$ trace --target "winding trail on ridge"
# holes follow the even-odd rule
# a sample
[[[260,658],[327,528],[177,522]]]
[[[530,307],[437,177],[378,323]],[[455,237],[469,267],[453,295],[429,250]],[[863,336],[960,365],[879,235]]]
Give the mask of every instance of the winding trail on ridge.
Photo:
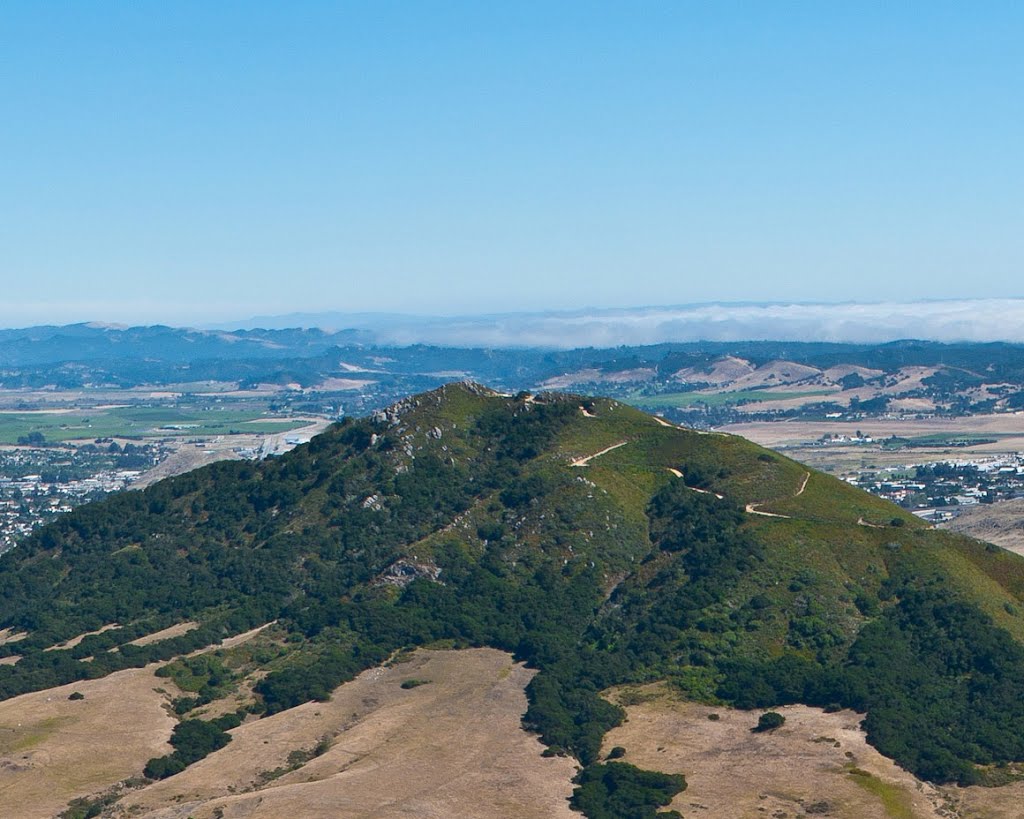
[[[699,435],[724,435],[724,433],[706,431],[677,425],[669,422],[657,415],[649,416],[661,426],[686,432],[690,432]]]
[[[787,519],[791,519],[791,516],[781,514],[759,511],[757,507],[764,505],[764,502],[760,503],[750,503],[746,505],[745,510],[747,513],[766,517]],[[808,470],[805,474],[798,489],[792,497],[797,497],[804,493],[811,474]]]
[[[575,467],[583,467],[588,466],[590,461],[620,447],[626,445],[629,441],[623,441],[605,448],[594,454],[577,459],[571,462],[570,466]]]
[[[569,465],[573,467],[587,467],[590,461],[627,444],[629,441],[621,441],[590,455],[573,460]],[[750,514],[766,517],[782,519],[792,519],[789,515],[761,511],[757,508],[768,502],[758,502],[745,505],[745,511]],[[812,472],[806,471],[798,488],[792,497],[798,497],[804,493]],[[683,429],[655,415],[651,415],[653,419],[662,426],[677,429]],[[714,495],[717,499],[724,499],[723,495],[708,490],[695,487],[687,487],[695,492]],[[676,477],[681,479],[685,478],[680,470],[670,467],[665,468]],[[594,417],[581,406],[581,412],[588,417]],[[686,430],[706,434],[711,434],[693,430]]]
[[[691,486],[686,487],[697,493],[714,495],[718,499],[724,499],[724,496],[718,493],[712,492],[712,491]],[[683,479],[684,477],[683,473],[677,469],[671,467],[667,467],[668,471],[678,478]]]
[[[761,511],[756,508],[756,507],[764,504],[759,503],[750,503],[745,506],[745,511],[750,514],[773,518],[791,519],[791,516],[780,514]]]

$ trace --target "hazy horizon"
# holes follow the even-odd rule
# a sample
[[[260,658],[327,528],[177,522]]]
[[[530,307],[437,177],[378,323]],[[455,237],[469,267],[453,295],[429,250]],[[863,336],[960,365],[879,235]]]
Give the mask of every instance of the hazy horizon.
[[[775,302],[709,303],[600,309],[557,310],[447,315],[327,311],[255,316],[233,320],[191,323],[93,320],[67,323],[116,328],[159,325],[211,331],[226,330],[316,328],[328,331],[357,330],[362,343],[398,346],[425,344],[442,346],[511,348],[522,347],[550,348],[639,346],[662,343],[708,341],[811,341],[872,344],[903,340],[986,343],[999,341],[1024,344],[1024,299],[972,299],[905,302],[867,302],[811,303]]]

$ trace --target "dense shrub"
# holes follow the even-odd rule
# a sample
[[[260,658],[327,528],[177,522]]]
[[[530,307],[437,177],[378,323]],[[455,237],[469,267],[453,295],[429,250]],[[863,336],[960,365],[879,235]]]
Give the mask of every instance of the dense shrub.
[[[571,800],[572,806],[586,814],[591,819],[652,819],[656,817],[679,817],[678,812],[661,812],[656,809],[668,805],[675,795],[686,789],[685,777],[638,769],[627,763],[609,762],[604,764],[594,764],[585,768],[577,778],[578,785]]]
[[[757,725],[751,729],[754,732],[767,732],[772,731],[782,726],[785,722],[785,717],[777,712],[770,711],[760,715]]]

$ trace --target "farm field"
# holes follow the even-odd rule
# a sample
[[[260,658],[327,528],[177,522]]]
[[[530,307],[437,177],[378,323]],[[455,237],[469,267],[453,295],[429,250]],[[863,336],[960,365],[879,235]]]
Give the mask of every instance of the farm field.
[[[691,392],[669,393],[648,396],[637,394],[624,398],[625,401],[641,408],[655,408],[686,407],[702,404],[713,407],[746,403],[759,403],[781,401],[787,401],[831,394],[831,390],[809,391],[780,391],[750,390],[748,391],[722,392]]]
[[[304,425],[309,420],[272,418],[258,411],[227,409],[206,409],[182,407],[115,407],[94,409],[26,412],[0,411],[0,444],[16,444],[34,433],[40,434],[49,442],[57,442],[111,437],[136,439],[146,437],[206,436],[239,433],[269,433],[286,431]]]
[[[910,464],[934,463],[938,461],[1007,456],[1024,451],[1024,414],[999,414],[997,415],[918,419],[866,419],[855,421],[808,421],[804,420],[740,423],[719,427],[721,431],[739,435],[776,450],[812,467],[842,477],[855,475],[863,469],[883,469]],[[875,440],[869,444],[820,444],[822,437],[834,435],[854,436],[858,432]],[[906,440],[908,445],[896,448],[883,445],[883,441],[893,436]]]
[[[873,418],[858,420],[797,420],[750,422],[731,424],[721,427],[720,431],[740,435],[764,446],[775,448],[781,446],[806,444],[832,434],[854,434],[858,430],[877,440],[893,436],[910,439],[941,435],[954,437],[965,436],[996,438],[1000,446],[1014,448],[1010,442],[1024,444],[1024,413],[1000,413],[989,415],[900,419]]]

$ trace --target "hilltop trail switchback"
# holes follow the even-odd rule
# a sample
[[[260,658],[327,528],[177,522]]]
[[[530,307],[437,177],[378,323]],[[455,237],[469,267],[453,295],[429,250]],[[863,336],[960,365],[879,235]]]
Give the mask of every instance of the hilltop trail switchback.
[[[763,501],[762,503],[750,503],[745,506],[746,513],[767,517],[787,519],[791,519],[791,516],[781,514],[759,511],[757,507],[764,505]],[[792,497],[798,497],[803,494],[805,490],[811,474],[808,470],[805,474],[799,487]]]
[[[705,494],[711,494],[720,500],[725,498],[722,494],[716,493],[709,490],[703,489],[696,487],[688,486],[688,488],[698,493]],[[677,469],[670,467],[666,469],[676,477],[681,479],[685,477],[682,472]]]

